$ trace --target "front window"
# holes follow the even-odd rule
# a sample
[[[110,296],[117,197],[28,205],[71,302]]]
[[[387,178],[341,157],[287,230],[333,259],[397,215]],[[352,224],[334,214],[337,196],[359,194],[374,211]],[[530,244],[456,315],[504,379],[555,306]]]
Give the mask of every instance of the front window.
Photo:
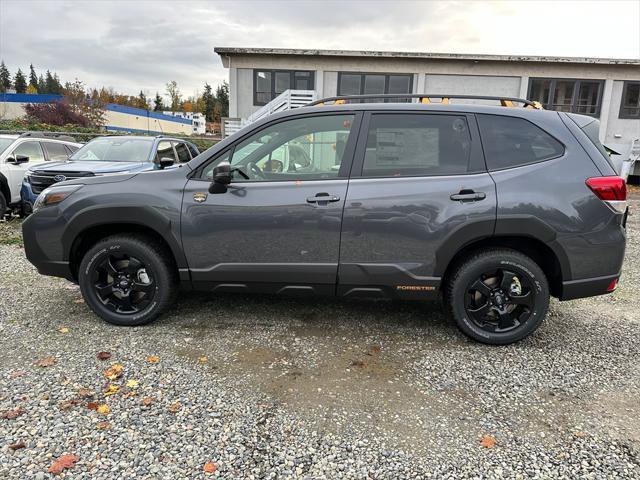
[[[629,119],[640,119],[640,81],[628,81],[624,83],[621,105],[620,113],[619,117]]]
[[[105,137],[92,140],[81,148],[70,157],[70,161],[98,161],[121,162],[145,162],[149,161],[150,153],[153,143],[153,139],[147,138],[139,138]]]
[[[210,164],[203,171],[201,178],[211,180],[213,168],[223,161],[229,161],[232,165],[234,182],[259,181],[295,181],[333,179],[347,176],[341,170],[343,155],[355,116],[354,115],[331,115],[300,118],[277,123],[262,130],[236,145],[234,149]]]
[[[354,73],[340,72],[338,82],[338,96],[368,94],[366,95],[385,94],[410,94],[412,91],[413,74],[388,74],[366,73]],[[391,100],[395,102],[399,102],[410,101],[408,99]],[[377,100],[373,99],[366,102],[374,102]]]
[[[12,153],[13,158],[20,155],[29,157],[29,162],[39,162],[44,161],[44,155],[41,147],[39,142],[35,141],[28,141],[20,144],[16,148]]]
[[[604,84],[604,80],[557,79],[548,78],[530,78],[528,99],[540,102],[545,109],[582,114],[593,116],[599,116],[601,107],[602,92]]]
[[[172,142],[168,141],[159,141],[156,152],[156,163],[160,164],[159,163],[162,158],[167,158],[171,159],[175,162],[177,162],[176,155],[172,145]]]
[[[314,90],[314,71],[282,70],[254,70],[254,106],[260,106],[265,105],[282,93],[288,89],[299,90]]]

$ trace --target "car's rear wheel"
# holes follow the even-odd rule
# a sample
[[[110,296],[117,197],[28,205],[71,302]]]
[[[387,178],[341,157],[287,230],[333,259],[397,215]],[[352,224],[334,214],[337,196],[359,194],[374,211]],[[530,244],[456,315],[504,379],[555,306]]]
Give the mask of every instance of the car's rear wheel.
[[[549,286],[543,271],[532,259],[516,251],[507,249],[488,249],[477,252],[466,259],[456,268],[445,286],[446,304],[461,331],[470,337],[483,343],[503,345],[515,342],[524,338],[536,330],[545,317],[549,303]]]
[[[164,246],[148,237],[132,235],[119,235],[103,239],[86,252],[79,267],[78,280],[85,301],[93,311],[106,321],[116,325],[133,326],[145,324],[154,320],[171,305],[177,292],[177,276],[170,254]]]

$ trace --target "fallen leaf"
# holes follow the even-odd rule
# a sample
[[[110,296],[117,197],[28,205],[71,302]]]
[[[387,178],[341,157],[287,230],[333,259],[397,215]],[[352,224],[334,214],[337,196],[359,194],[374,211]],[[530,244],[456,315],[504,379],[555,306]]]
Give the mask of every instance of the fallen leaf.
[[[378,345],[372,345],[369,349],[367,353],[369,355],[375,355],[381,352],[381,347]]]
[[[359,367],[363,367],[365,366],[365,362],[361,360],[355,360],[351,362],[352,367],[353,366]]]
[[[119,391],[120,387],[116,385],[110,384],[106,389],[104,395],[107,396],[115,395]]]
[[[56,359],[52,356],[51,356],[38,360],[36,363],[37,366],[42,367],[48,367],[53,365],[56,363]]]
[[[70,328],[62,326],[64,327],[60,327],[59,330],[60,333],[65,334],[69,333],[69,329]]]
[[[489,449],[494,447],[497,443],[496,438],[490,435],[483,435],[480,441],[480,445],[484,447]]]
[[[109,422],[107,421],[101,421],[96,424],[96,428],[100,430],[102,430],[109,429],[111,426]]]
[[[217,465],[218,464],[209,462],[204,464],[204,468],[203,468],[205,473],[213,473],[217,471]]]
[[[91,410],[97,410],[99,406],[100,406],[98,402],[91,402],[87,403],[86,407]]]
[[[113,364],[111,367],[104,372],[105,377],[112,381],[117,379],[121,377],[123,372],[124,367],[120,364]]]
[[[579,431],[574,434],[574,435],[579,438],[584,438],[588,436],[588,434],[582,431]]]
[[[42,395],[41,399],[44,400],[49,400],[49,398],[50,398],[48,393],[46,393]]]
[[[78,389],[78,395],[84,398],[89,398],[95,395],[95,393],[93,390],[86,388],[82,387]]]
[[[76,462],[81,458],[75,455],[64,455],[60,457],[49,467],[48,472],[55,474],[59,474],[63,472],[63,470],[72,468]]]
[[[133,379],[129,379],[131,380],[128,380],[126,386],[130,388],[137,388],[138,386],[138,381]]]
[[[98,406],[96,410],[99,414],[105,415],[109,413],[110,413],[110,408],[109,406],[105,404],[102,404]]]
[[[102,351],[100,352],[98,352],[97,355],[96,355],[99,360],[107,360],[111,357],[111,353],[110,352]]]
[[[123,395],[124,400],[125,399],[130,398],[136,396],[137,396],[138,392],[134,390],[131,390],[129,391]]]
[[[14,419],[20,416],[25,413],[24,409],[21,407],[17,407],[17,408],[10,410],[3,411],[1,417],[5,419]]]
[[[62,410],[68,410],[72,408],[80,403],[79,399],[69,399],[67,400],[61,401],[59,404],[59,408]]]
[[[153,397],[144,397],[142,401],[142,404],[145,406],[150,406],[153,402],[154,401]]]
[[[172,413],[176,413],[182,406],[180,402],[175,402],[168,407],[168,410]]]
[[[10,377],[12,379],[13,379],[25,376],[26,374],[26,372],[21,370],[15,370],[11,372]]]
[[[156,363],[160,362],[160,357],[156,356],[148,356],[146,359],[147,362],[152,363]]]
[[[198,358],[199,363],[204,364],[208,363],[208,357],[206,356],[202,356]]]
[[[8,446],[8,448],[14,451],[20,449],[25,448],[26,446],[26,445],[23,441],[19,441],[11,445],[10,443]]]
[[[84,303],[84,299],[81,298],[79,299],[74,300],[74,303],[79,304]]]

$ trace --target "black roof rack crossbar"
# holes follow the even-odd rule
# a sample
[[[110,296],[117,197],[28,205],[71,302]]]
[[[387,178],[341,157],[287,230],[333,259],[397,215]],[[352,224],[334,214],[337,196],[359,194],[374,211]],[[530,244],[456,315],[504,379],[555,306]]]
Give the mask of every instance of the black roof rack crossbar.
[[[26,137],[37,138],[48,138],[69,141],[76,142],[74,137],[65,133],[54,132],[40,131],[31,131],[20,134],[20,138]]]
[[[515,106],[514,103],[518,103],[522,104],[524,108],[543,109],[539,102],[513,97],[487,96],[444,94],[411,93],[413,94],[376,94],[336,96],[319,99],[309,103],[304,106],[321,106],[327,103],[338,104],[344,104],[351,100],[382,99],[418,99],[418,103],[432,103],[430,99],[441,99],[441,103],[445,104],[449,103],[449,99],[486,100],[490,100],[499,101],[502,106],[511,107]]]

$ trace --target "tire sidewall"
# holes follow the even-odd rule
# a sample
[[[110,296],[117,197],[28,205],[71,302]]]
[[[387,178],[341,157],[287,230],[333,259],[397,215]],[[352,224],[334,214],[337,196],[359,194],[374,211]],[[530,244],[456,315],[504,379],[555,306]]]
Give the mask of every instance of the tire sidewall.
[[[459,327],[465,334],[483,343],[504,345],[515,342],[524,338],[537,329],[546,315],[549,303],[549,289],[547,280],[543,272],[533,261],[521,256],[508,254],[497,257],[488,256],[463,267],[453,288],[451,309]],[[536,298],[534,308],[526,322],[515,329],[505,333],[493,333],[483,330],[470,319],[465,309],[464,303],[467,286],[492,268],[501,268],[508,269],[517,274],[528,278],[534,286]]]
[[[160,313],[160,307],[164,304],[169,293],[167,291],[170,287],[167,280],[166,267],[156,255],[142,248],[134,242],[123,239],[102,242],[89,250],[85,255],[80,265],[78,276],[80,288],[85,301],[93,311],[106,321],[116,325],[131,326],[142,325],[151,321]],[[130,315],[119,314],[110,310],[101,303],[92,285],[92,272],[95,267],[106,255],[122,252],[140,259],[145,267],[150,270],[156,286],[155,294],[151,303],[141,311]]]

